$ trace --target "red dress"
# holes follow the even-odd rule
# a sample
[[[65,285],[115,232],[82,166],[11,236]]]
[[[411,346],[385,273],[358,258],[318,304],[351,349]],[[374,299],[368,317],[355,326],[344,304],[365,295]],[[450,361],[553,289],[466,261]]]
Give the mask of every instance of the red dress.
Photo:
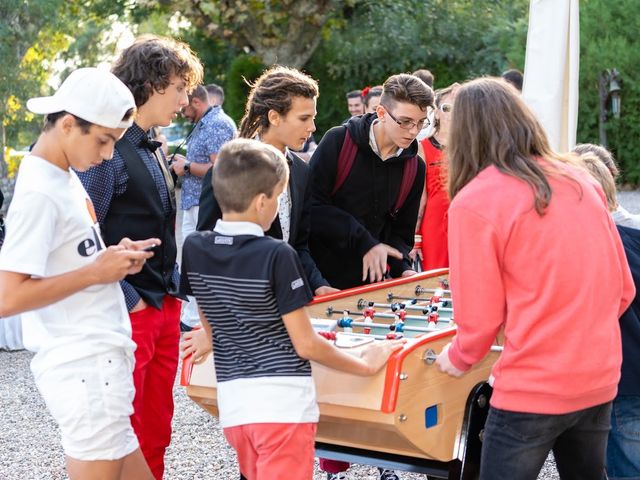
[[[425,188],[427,197],[425,209],[420,228],[422,239],[423,271],[439,268],[449,267],[448,246],[448,217],[449,199],[446,190],[446,171],[444,167],[443,151],[432,143],[431,139],[427,138],[421,141],[425,156],[426,168],[426,183]]]

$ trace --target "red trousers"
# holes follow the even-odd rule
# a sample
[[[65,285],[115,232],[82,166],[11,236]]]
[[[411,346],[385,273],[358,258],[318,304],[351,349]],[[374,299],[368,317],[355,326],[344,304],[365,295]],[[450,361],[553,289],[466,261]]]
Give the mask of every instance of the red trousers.
[[[241,473],[248,480],[268,480],[279,479],[312,480],[314,463],[316,423],[261,423],[259,424],[250,424],[224,428],[223,432],[230,445],[236,450]]]
[[[134,385],[136,391],[133,404],[134,413],[131,417],[131,423],[139,441],[141,450],[156,480],[162,480],[164,469],[164,457],[165,451],[171,440],[171,423],[174,409],[173,400],[173,388],[178,364],[179,324],[181,304],[178,299],[166,295],[161,310],[152,307],[130,314],[133,333],[132,337],[137,346],[135,353]]]

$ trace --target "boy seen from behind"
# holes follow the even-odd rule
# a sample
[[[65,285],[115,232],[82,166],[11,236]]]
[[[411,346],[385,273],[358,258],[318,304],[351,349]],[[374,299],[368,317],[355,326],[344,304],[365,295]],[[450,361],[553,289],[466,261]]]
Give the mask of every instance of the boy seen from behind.
[[[289,172],[285,156],[272,146],[253,140],[239,139],[227,143],[221,150],[213,170],[213,190],[224,215],[211,232],[195,232],[184,241],[181,286],[182,293],[196,296],[204,329],[212,340],[216,371],[220,420],[225,436],[237,453],[241,472],[249,480],[276,478],[311,479],[313,474],[314,439],[319,415],[309,360],[357,375],[373,375],[383,367],[390,354],[400,346],[401,342],[376,342],[361,350],[359,357],[346,354],[315,333],[304,306],[313,298],[295,250],[284,242],[264,235],[277,214],[280,195],[287,184]],[[205,352],[199,351],[193,357],[202,359]]]

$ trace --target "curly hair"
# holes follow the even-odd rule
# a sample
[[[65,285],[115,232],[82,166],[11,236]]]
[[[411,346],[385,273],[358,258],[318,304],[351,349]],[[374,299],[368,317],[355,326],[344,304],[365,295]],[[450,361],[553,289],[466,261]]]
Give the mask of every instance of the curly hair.
[[[173,39],[151,35],[145,35],[136,39],[135,43],[123,51],[111,70],[132,92],[137,106],[145,104],[154,91],[162,92],[169,86],[171,77],[175,75],[183,79],[187,85],[187,90],[190,91],[203,82],[203,67],[199,59],[187,44]]]
[[[240,124],[239,137],[252,138],[258,133],[266,131],[270,126],[268,116],[269,111],[273,110],[284,117],[291,110],[293,97],[316,98],[319,94],[317,82],[312,78],[296,69],[282,66],[274,66],[266,71],[251,85],[251,89],[245,109],[245,113]]]

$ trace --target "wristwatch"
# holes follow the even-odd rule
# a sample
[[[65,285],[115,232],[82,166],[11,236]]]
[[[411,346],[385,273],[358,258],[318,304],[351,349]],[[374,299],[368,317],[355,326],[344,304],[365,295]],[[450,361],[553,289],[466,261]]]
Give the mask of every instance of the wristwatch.
[[[183,168],[185,173],[190,173],[190,169],[191,163],[190,161],[185,161],[184,166]]]

